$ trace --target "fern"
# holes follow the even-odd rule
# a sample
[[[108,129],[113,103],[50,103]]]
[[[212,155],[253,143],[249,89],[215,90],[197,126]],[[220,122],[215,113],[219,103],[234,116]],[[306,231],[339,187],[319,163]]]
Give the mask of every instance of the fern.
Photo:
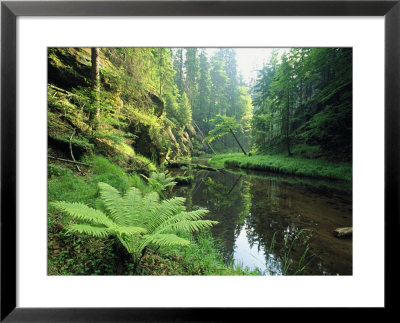
[[[68,229],[69,232],[77,232],[91,235],[91,236],[103,238],[108,236],[110,233],[107,229],[107,228],[98,227],[90,225],[84,224],[73,224],[75,225],[71,225]]]
[[[70,225],[67,231],[80,233],[102,238],[112,235],[117,237],[131,255],[136,268],[148,245],[165,246],[189,246],[190,241],[176,235],[182,232],[193,232],[203,230],[219,222],[201,219],[209,212],[207,210],[185,211],[184,198],[178,197],[161,201],[158,193],[154,192],[144,194],[135,187],[129,188],[123,197],[117,190],[106,183],[98,183],[103,210],[91,208],[81,203],[56,202],[50,203],[56,208],[68,214],[79,223]],[[168,179],[167,186],[172,182]]]
[[[56,202],[50,203],[55,207],[60,210],[66,212],[74,218],[81,221],[89,222],[96,225],[102,225],[106,227],[109,227],[113,225],[113,221],[111,220],[102,212],[89,207],[81,203],[72,203],[62,201]]]
[[[111,219],[118,224],[122,224],[124,215],[124,210],[122,206],[122,199],[117,189],[107,184],[103,183],[99,183],[98,185],[100,189],[100,197],[109,213],[108,213]]]
[[[145,175],[140,175],[143,177],[147,180],[152,189],[162,196],[163,198],[163,192],[166,188],[174,186],[177,182],[174,181],[174,178],[170,177],[166,177],[165,173],[160,173],[152,172],[150,177],[146,177]]]

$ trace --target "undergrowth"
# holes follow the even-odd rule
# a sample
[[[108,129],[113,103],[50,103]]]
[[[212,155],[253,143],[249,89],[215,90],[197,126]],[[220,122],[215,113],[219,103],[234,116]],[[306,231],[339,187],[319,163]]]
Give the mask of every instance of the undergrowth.
[[[195,236],[190,237],[192,243],[187,247],[162,248],[156,253],[150,253],[144,258],[142,268],[142,274],[147,275],[210,275],[217,276],[222,275],[226,276],[247,275],[260,275],[259,271],[255,270],[251,270],[242,266],[233,267],[233,264],[225,264],[222,255],[218,250],[219,248],[218,242],[214,240],[210,231],[204,231]]]
[[[136,173],[129,174],[106,158],[100,156],[84,157],[84,162],[93,166],[84,169],[83,173],[75,173],[73,166],[57,162],[49,164],[48,173],[48,275],[114,275],[118,273],[124,275],[134,275],[133,264],[122,255],[117,239],[113,237],[95,238],[83,234],[67,232],[66,227],[71,222],[71,218],[51,206],[51,202],[58,201],[79,202],[95,208],[99,203],[98,183],[103,182],[113,186],[123,193],[129,188],[133,186],[146,193],[154,190],[143,177]],[[237,268],[224,264],[222,256],[218,251],[218,246],[209,232],[188,237],[193,242],[187,247],[163,247],[158,250],[148,251],[142,261],[138,274],[143,275],[241,275],[258,274],[247,269]]]

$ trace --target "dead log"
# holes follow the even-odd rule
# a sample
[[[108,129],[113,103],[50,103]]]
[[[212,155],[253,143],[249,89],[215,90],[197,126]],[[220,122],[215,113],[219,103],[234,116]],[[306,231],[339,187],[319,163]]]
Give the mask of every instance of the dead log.
[[[344,227],[342,228],[338,228],[333,231],[334,236],[338,238],[344,238],[351,237],[352,235],[352,227]]]

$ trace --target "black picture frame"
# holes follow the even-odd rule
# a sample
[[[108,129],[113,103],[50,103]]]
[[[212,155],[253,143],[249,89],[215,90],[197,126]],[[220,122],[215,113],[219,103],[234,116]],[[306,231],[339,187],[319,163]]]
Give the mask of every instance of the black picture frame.
[[[1,286],[1,322],[136,322],[149,321],[153,322],[220,321],[237,321],[244,314],[248,320],[264,314],[262,308],[214,308],[210,309],[200,308],[27,308],[16,307],[17,291],[16,278],[16,210],[17,174],[16,137],[17,133],[16,122],[16,54],[16,20],[18,16],[384,16],[385,24],[385,206],[385,310],[395,309],[397,305],[393,293],[398,285],[398,273],[394,272],[397,266],[392,261],[398,256],[397,243],[392,241],[399,234],[399,207],[400,203],[399,184],[399,163],[400,151],[399,147],[400,95],[400,0],[360,1],[283,1],[248,1],[64,1],[2,1],[1,6]],[[286,308],[285,315],[289,314]]]

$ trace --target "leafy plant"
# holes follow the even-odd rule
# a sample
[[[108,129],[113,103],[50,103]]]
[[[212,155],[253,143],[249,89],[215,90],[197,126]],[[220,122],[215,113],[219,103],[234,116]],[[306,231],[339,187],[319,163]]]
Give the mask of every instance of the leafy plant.
[[[178,183],[176,182],[175,182],[173,177],[167,177],[164,173],[160,173],[152,172],[149,178],[144,175],[140,175],[142,176],[147,180],[152,189],[163,197],[163,192],[167,187],[171,187]]]
[[[146,247],[150,245],[163,246],[171,246],[175,245],[186,246],[190,244],[189,240],[177,236],[178,232],[190,232],[199,231],[218,223],[214,221],[200,219],[209,211],[200,210],[185,212],[184,198],[176,197],[168,200],[160,201],[159,194],[155,192],[144,194],[138,189],[132,186],[123,197],[114,187],[104,183],[98,183],[103,208],[95,209],[91,208],[81,203],[71,203],[63,201],[50,203],[56,208],[68,214],[80,223],[69,225],[68,231],[86,234],[96,237],[116,236],[131,255],[135,270],[146,251]]]

